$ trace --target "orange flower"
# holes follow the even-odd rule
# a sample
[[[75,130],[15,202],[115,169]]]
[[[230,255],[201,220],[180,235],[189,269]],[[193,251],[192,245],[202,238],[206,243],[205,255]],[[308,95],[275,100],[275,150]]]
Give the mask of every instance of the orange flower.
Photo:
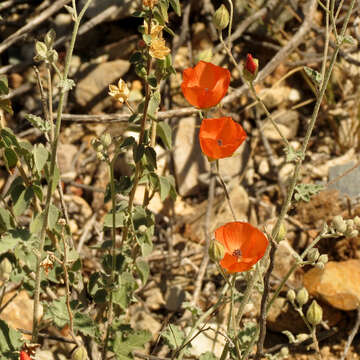
[[[204,61],[200,61],[194,68],[188,68],[183,71],[183,81],[181,85],[182,92],[189,103],[194,106],[203,109],[212,107],[218,104],[225,95],[228,89],[230,81],[230,72],[226,69]]]
[[[199,138],[201,148],[204,154],[211,160],[230,157],[235,151],[245,140],[247,136],[241,125],[233,121],[231,117],[223,117],[217,118],[203,119],[200,127]]]
[[[225,269],[230,273],[240,272],[248,270],[264,256],[268,244],[268,240],[262,232],[248,223],[242,222],[230,222],[218,228],[215,232],[215,236],[216,240],[224,245],[225,249],[225,254],[223,258],[220,262],[220,266]]]

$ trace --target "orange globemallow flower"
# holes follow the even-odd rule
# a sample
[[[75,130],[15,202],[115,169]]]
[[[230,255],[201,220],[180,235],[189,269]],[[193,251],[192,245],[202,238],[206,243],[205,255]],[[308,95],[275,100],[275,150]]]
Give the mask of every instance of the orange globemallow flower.
[[[225,254],[223,258],[220,262],[220,266],[225,269],[230,273],[240,272],[248,270],[264,256],[268,244],[268,240],[262,232],[248,223],[242,222],[230,222],[218,228],[215,232],[215,237],[217,241],[224,245],[225,249]]]
[[[209,161],[222,158],[230,157],[245,140],[247,136],[241,125],[233,121],[231,117],[222,117],[220,118],[215,118],[203,119],[200,127],[199,138],[201,148],[204,154],[211,160]]]
[[[218,104],[225,95],[228,89],[230,82],[230,74],[229,70],[207,62],[201,61],[193,68],[188,68],[183,71],[183,80],[181,87],[184,96],[191,105],[202,109],[212,107]]]

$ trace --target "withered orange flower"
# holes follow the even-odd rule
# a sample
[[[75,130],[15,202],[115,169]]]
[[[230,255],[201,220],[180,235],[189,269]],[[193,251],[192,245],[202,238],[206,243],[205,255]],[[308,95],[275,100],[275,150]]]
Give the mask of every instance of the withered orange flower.
[[[228,89],[230,81],[230,72],[226,69],[205,61],[201,61],[193,68],[188,68],[183,71],[183,80],[181,87],[184,96],[191,105],[202,109],[212,107],[218,104],[225,95]]]
[[[231,117],[222,117],[220,118],[215,118],[203,119],[200,127],[199,138],[200,145],[203,152],[209,159],[209,161],[222,158],[230,157],[245,140],[247,136],[241,125],[233,121]]]
[[[230,273],[240,272],[248,270],[261,259],[264,255],[268,245],[268,240],[262,232],[250,224],[245,222],[230,222],[218,228],[215,232],[215,236],[216,240],[224,245],[225,249],[225,254],[223,258],[220,262],[220,266],[225,269]]]

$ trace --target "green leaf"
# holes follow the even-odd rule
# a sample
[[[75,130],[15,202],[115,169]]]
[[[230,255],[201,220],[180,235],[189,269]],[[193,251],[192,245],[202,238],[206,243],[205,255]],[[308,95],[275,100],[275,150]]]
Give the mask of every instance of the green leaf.
[[[50,230],[53,230],[55,226],[56,225],[60,215],[60,211],[59,210],[55,205],[51,204],[50,205],[49,209],[48,222],[48,226]]]
[[[171,128],[168,123],[167,123],[163,121],[158,123],[157,124],[157,134],[161,139],[166,148],[170,150],[172,147],[172,133]]]
[[[155,150],[151,147],[147,147],[145,150],[145,155],[148,163],[151,165],[152,169],[152,170],[157,169],[157,163],[156,154]]]
[[[8,80],[6,75],[0,75],[0,95],[7,95],[9,92],[8,84]]]
[[[15,114],[14,113],[11,105],[11,101],[8,99],[0,99],[0,108],[2,109],[11,115]]]
[[[295,188],[296,193],[295,193],[294,197],[296,201],[300,201],[302,200],[306,202],[309,202],[312,195],[314,195],[318,193],[324,189],[324,186],[320,184],[297,184]]]
[[[159,177],[159,192],[161,201],[163,201],[167,198],[169,194],[171,189],[171,185],[166,177],[160,176]]]
[[[119,305],[123,310],[127,309],[132,298],[132,294],[134,290],[135,290],[137,286],[136,282],[131,273],[127,272],[125,272],[120,275],[118,287],[113,293],[113,299],[114,303]]]
[[[150,46],[152,38],[151,35],[147,34],[143,34],[142,37],[147,46]]]
[[[161,101],[161,97],[160,92],[158,89],[157,91],[153,92],[150,99],[147,112],[149,116],[155,119]]]
[[[7,168],[10,170],[14,168],[16,166],[18,159],[16,152],[11,148],[9,147],[7,147],[4,152],[6,163]]]
[[[322,78],[321,74],[317,71],[313,69],[306,66],[304,66],[304,70],[305,72],[312,80],[316,85],[320,85],[321,84]]]
[[[34,148],[34,160],[37,171],[40,173],[41,171],[44,167],[49,157],[49,153],[47,149],[45,148],[43,144],[36,144]]]
[[[178,0],[170,0],[170,4],[173,9],[178,16],[181,16],[181,10],[180,1]]]
[[[168,21],[168,3],[165,1],[160,1],[160,13],[161,17],[166,24]]]
[[[0,233],[3,232],[7,231],[13,228],[13,226],[14,226],[12,217],[9,211],[1,207],[0,210]]]
[[[125,218],[124,211],[117,211],[115,215],[115,226],[116,228],[123,227]],[[112,228],[113,226],[113,216],[111,211],[110,213],[106,214],[104,218],[104,227],[108,228]]]
[[[4,234],[0,240],[0,254],[2,254],[14,249],[25,241],[29,241],[30,240],[32,236],[28,230],[22,229],[15,229],[9,231],[5,234]]]
[[[7,128],[3,128],[0,130],[0,134],[2,138],[7,146],[11,146],[12,145],[18,148],[20,146],[16,137],[13,133],[11,129]]]
[[[167,345],[173,350],[177,349],[182,343],[185,338],[185,334],[180,329],[180,328],[174,325],[170,324],[165,331],[163,331],[161,335],[164,339]]]
[[[29,188],[24,188],[17,199],[13,207],[13,211],[15,216],[20,216],[29,206],[34,196],[34,193],[32,187],[27,187]]]
[[[46,121],[40,117],[32,114],[26,114],[25,117],[25,119],[29,121],[33,126],[43,132],[47,132],[50,130],[50,126],[49,122]]]
[[[32,221],[29,228],[30,232],[35,235],[40,233],[43,225],[44,219],[44,213],[42,212],[40,213],[38,213],[34,219]]]
[[[43,200],[43,196],[42,187],[38,185],[34,184],[32,186],[33,191],[37,198],[41,201]]]
[[[126,332],[124,331],[117,331],[115,335],[115,341],[114,339],[113,349],[116,355],[118,360],[124,360],[133,359],[132,352],[137,349],[143,348],[146,343],[150,341],[152,336],[150,332],[146,330],[142,330],[136,331],[131,330]]]
[[[143,284],[145,284],[147,282],[149,275],[150,271],[149,266],[147,262],[140,258],[139,257],[136,261],[136,267],[138,271],[141,278]]]
[[[4,320],[0,320],[0,351],[1,359],[18,359],[19,354],[14,352],[19,351],[23,344],[22,334],[14,329],[10,328]]]
[[[142,158],[144,154],[145,149],[143,144],[139,144],[139,145],[135,143],[133,147],[133,158],[135,163],[138,163]]]
[[[90,336],[90,337],[94,338],[98,337],[99,334],[99,330],[94,320],[91,318],[86,314],[77,311],[77,312],[74,313],[74,330],[77,330],[86,336]]]
[[[152,76],[149,76],[147,80],[149,85],[153,88],[156,88],[157,86],[157,82],[156,77]]]

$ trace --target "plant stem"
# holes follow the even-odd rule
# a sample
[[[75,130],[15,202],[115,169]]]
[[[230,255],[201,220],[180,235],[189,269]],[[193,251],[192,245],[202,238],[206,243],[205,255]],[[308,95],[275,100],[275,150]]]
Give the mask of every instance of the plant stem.
[[[51,145],[51,153],[49,177],[44,214],[44,218],[40,236],[40,242],[37,254],[36,255],[37,259],[36,264],[35,279],[34,302],[33,322],[32,341],[33,343],[37,343],[39,328],[39,321],[38,323],[39,316],[40,294],[41,270],[40,264],[43,256],[43,252],[48,224],[48,217],[52,194],[56,161],[57,150],[61,125],[61,119],[66,91],[63,87],[60,92],[55,131],[54,136],[54,140]],[[66,57],[63,77],[61,78],[65,81],[67,80],[72,56],[80,22],[85,12],[92,0],[88,0],[81,11],[74,24],[72,36],[68,52]]]

